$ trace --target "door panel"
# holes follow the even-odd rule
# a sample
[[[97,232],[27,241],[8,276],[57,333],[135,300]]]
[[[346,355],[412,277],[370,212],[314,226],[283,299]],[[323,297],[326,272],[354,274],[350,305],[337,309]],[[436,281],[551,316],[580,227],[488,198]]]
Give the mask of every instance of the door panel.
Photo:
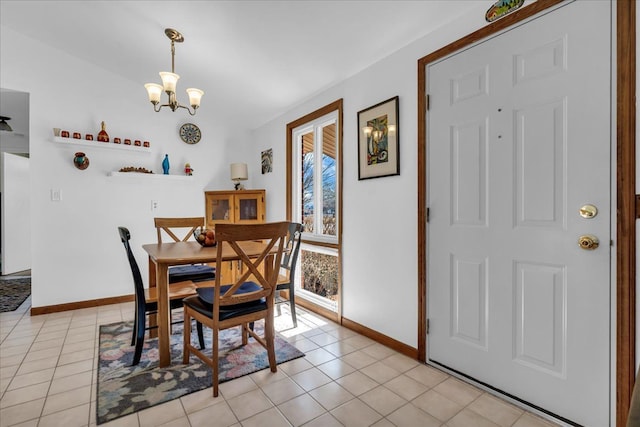
[[[452,260],[451,264],[454,268],[452,275],[452,293],[451,300],[452,304],[450,309],[452,314],[452,337],[485,350],[487,349],[487,292],[486,273],[487,269],[486,260],[461,259],[457,258]]]
[[[527,106],[514,112],[516,158],[515,167],[517,227],[554,227],[563,228],[565,221],[563,208],[566,204],[564,187],[565,187],[566,166],[564,160],[566,145],[565,133],[566,127],[566,100],[551,100],[541,105]]]
[[[429,207],[427,280],[429,331],[427,338],[428,359],[455,370],[573,422],[591,426],[609,425],[610,279],[611,145],[610,102],[610,3],[605,1],[571,2],[427,67],[427,91],[430,100],[427,115],[427,202]],[[601,244],[595,251],[579,248],[578,239],[587,233],[599,237]],[[590,220],[579,216],[580,207],[586,203],[597,205],[599,214]]]
[[[452,126],[452,148],[450,168],[452,172],[452,211],[453,217],[451,223],[457,225],[486,226],[486,215],[487,197],[486,178],[487,174],[486,157],[487,146],[486,135],[487,124],[483,121]]]
[[[564,320],[566,315],[566,270],[564,266],[527,263],[517,262],[515,266],[515,314],[514,361],[547,374],[565,377],[565,359],[567,346]]]

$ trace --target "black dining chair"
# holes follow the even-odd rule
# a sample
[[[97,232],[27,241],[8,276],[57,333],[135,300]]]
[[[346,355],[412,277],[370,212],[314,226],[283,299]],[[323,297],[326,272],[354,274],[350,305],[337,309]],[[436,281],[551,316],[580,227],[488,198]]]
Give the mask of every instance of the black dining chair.
[[[157,326],[146,327],[146,320],[148,315],[157,313],[157,290],[155,287],[149,288],[144,288],[143,280],[136,260],[131,249],[130,242],[130,231],[125,227],[118,227],[119,235],[124,246],[132,273],[135,291],[135,313],[131,345],[135,345],[134,358],[131,366],[137,365],[141,357],[144,341],[145,331],[151,329],[157,328]],[[185,281],[170,284],[168,291],[170,303],[170,310],[178,309],[183,307],[182,298],[197,294],[196,287],[192,281]],[[204,341],[202,325],[197,323],[198,336],[200,347],[204,350]],[[173,324],[182,322],[171,322]]]
[[[279,274],[276,290],[277,293],[275,302],[279,316],[281,312],[280,304],[288,302],[292,318],[294,328],[297,328],[297,322],[294,295],[296,266],[300,248],[303,224],[293,222],[289,224],[289,230],[285,248],[283,255],[281,267],[285,274]],[[288,294],[288,299],[280,297],[280,291],[286,290]]]

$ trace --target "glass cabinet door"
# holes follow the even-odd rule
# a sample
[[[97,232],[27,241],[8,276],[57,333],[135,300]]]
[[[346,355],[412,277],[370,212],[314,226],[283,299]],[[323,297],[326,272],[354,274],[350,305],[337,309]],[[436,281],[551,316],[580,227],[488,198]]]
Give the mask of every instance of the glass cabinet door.
[[[252,194],[238,194],[235,196],[236,200],[236,223],[260,223],[264,222],[264,204],[261,199],[263,196],[259,193],[254,193]]]
[[[207,205],[207,226],[212,226],[217,223],[234,223],[233,198],[229,195],[208,195],[206,199]]]

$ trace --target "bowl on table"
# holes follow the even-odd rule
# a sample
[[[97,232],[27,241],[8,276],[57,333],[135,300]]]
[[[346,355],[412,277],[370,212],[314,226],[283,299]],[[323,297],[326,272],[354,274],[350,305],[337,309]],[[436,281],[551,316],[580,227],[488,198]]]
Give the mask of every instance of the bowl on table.
[[[204,229],[201,227],[200,229],[196,229],[193,234],[196,241],[200,244],[205,247],[210,247],[216,245],[215,235],[213,230],[208,229]]]

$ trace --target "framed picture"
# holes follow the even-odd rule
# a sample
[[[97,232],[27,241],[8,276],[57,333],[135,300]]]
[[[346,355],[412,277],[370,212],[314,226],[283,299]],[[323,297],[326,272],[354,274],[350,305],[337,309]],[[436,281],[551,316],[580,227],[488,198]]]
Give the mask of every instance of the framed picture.
[[[269,173],[273,172],[272,171],[273,155],[273,150],[271,149],[267,149],[269,150],[262,151],[261,154],[261,158],[262,174]]]
[[[359,171],[358,176],[359,180],[396,175],[400,175],[399,142],[399,109],[398,104],[399,96],[390,99],[358,112],[358,163]]]

